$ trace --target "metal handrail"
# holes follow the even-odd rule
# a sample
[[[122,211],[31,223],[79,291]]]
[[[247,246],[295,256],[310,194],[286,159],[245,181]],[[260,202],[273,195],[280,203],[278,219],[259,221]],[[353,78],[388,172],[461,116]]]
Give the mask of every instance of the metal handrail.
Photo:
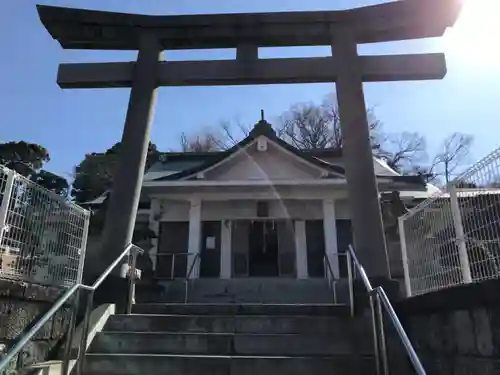
[[[348,260],[351,259],[365,286],[370,297],[370,304],[372,312],[372,319],[374,334],[375,353],[377,366],[377,373],[381,374],[380,364],[382,364],[382,370],[384,375],[388,375],[389,371],[387,357],[382,311],[382,307],[385,309],[412,363],[415,370],[418,375],[426,375],[426,372],[420,360],[391,303],[384,289],[380,286],[373,288],[364,268],[359,261],[351,244],[350,244],[347,251],[348,256]],[[353,309],[353,302],[351,299],[351,309]],[[352,288],[352,284],[350,281],[350,288]],[[377,327],[377,317],[378,319],[378,330]]]
[[[163,252],[161,253],[156,253],[155,256],[158,257],[169,257],[172,259],[170,267],[171,267],[170,273],[170,277],[155,277],[158,279],[167,279],[174,280],[175,278],[175,266],[177,262],[176,261],[177,257],[181,257],[184,256],[186,257],[186,261],[189,262],[189,257],[191,256],[195,256],[195,260],[199,255],[198,253],[182,252],[175,253],[171,252]]]
[[[175,275],[175,271],[176,257],[179,256],[186,256],[186,261],[189,262],[190,256],[194,257],[184,277],[180,277],[179,279],[183,279],[185,284],[185,292],[184,303],[187,303],[188,299],[189,287],[189,281],[194,270],[195,264],[201,260],[200,253],[185,252],[181,252],[175,253],[163,252],[165,253],[157,253],[156,256],[159,257],[163,257],[168,256],[172,258],[170,274],[170,277],[161,278],[162,280],[166,279],[172,281],[176,279]]]
[[[194,258],[189,270],[187,274],[186,275],[186,279],[190,279],[190,277],[193,271],[194,267],[196,263],[200,257],[200,255],[201,254],[197,253],[194,256]]]
[[[69,359],[74,332],[76,324],[79,296],[78,291],[85,290],[89,292],[84,320],[82,333],[79,346],[79,353],[77,361],[77,375],[82,373],[89,328],[90,316],[93,306],[94,292],[126,256],[132,255],[132,263],[130,269],[129,286],[129,298],[127,302],[127,313],[130,314],[134,291],[137,254],[145,252],[134,244],[129,244],[126,248],[116,259],[98,278],[91,286],[80,284],[76,284],[66,291],[29,331],[22,336],[17,343],[0,359],[0,373],[8,366],[10,362],[38,332],[57,312],[71,297],[75,297],[74,306],[70,321],[69,330],[67,335],[65,352],[61,370],[61,375],[67,375],[69,367]]]
[[[324,270],[326,279],[329,281],[329,285],[332,290],[334,298],[334,302],[335,304],[337,300],[336,295],[336,288],[335,277],[329,260],[326,254],[324,254],[324,260],[323,258],[324,266]]]
[[[199,253],[195,253],[194,258],[191,264],[190,268],[186,274],[185,281],[185,297],[184,302],[186,305],[188,301],[189,285],[189,281],[195,265],[198,260],[201,260],[200,255]]]
[[[354,316],[354,300],[353,281],[352,268],[351,264],[351,260],[347,253],[335,253],[334,256],[340,257],[342,256],[346,257],[348,276],[349,288],[349,292],[350,310],[351,316]],[[329,279],[331,280],[331,286],[333,293],[334,297],[334,301],[335,305],[338,301],[337,296],[337,281],[329,258],[326,253],[324,256],[324,262],[325,268],[329,275],[330,275]]]
[[[325,253],[324,257],[324,261],[325,275],[326,277],[328,272],[329,277],[327,277],[327,280],[330,280],[329,285],[332,290],[334,302],[334,304],[337,304],[338,300],[337,299],[337,286],[336,288],[337,283],[337,279],[336,279],[329,259],[327,255]]]

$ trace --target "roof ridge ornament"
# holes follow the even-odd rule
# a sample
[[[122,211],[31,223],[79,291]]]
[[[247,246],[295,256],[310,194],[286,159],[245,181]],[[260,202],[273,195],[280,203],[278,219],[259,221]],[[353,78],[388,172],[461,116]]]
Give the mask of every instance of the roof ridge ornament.
[[[262,108],[261,111],[261,118],[254,126],[250,133],[251,136],[256,137],[260,135],[265,135],[269,137],[273,137],[277,136],[271,124],[265,120],[264,114],[264,110]]]

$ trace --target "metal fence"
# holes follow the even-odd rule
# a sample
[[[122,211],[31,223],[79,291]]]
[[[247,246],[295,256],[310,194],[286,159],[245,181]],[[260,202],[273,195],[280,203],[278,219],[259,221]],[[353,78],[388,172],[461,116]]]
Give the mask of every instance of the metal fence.
[[[80,282],[82,277],[84,257],[90,216],[88,211],[68,201],[64,198],[40,186],[19,174],[5,167],[0,166],[0,279],[12,279],[46,285],[67,287]]]
[[[500,148],[478,162],[449,184],[447,188],[424,201],[399,219],[399,228],[407,295],[417,295],[459,284],[475,282],[500,277]]]

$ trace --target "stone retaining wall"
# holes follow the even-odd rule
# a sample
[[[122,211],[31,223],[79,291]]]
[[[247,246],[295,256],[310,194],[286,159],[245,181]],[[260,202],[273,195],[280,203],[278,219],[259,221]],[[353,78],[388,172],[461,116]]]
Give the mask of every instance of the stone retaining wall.
[[[45,313],[49,310],[53,303],[65,290],[50,287],[46,287],[14,281],[0,280],[0,346],[4,345],[8,348],[20,334],[28,329]],[[36,361],[45,360],[55,348],[58,341],[64,336],[70,321],[71,308],[69,305],[62,308],[40,331],[13,362],[5,374],[13,374],[15,369],[22,367]]]
[[[408,332],[418,354],[423,362],[428,374],[456,375],[475,374],[485,375],[500,374],[500,280],[490,280],[479,283],[460,286],[404,300],[396,304],[396,308],[405,328]]]

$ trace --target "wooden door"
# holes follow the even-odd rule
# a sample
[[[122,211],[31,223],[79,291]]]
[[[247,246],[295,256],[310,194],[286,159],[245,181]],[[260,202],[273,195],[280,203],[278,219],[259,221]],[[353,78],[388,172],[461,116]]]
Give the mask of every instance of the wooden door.
[[[200,270],[200,277],[205,278],[218,278],[220,274],[221,241],[221,221],[204,221],[202,224],[202,236]]]
[[[233,277],[247,277],[249,272],[248,256],[249,246],[249,221],[241,220],[232,221],[231,240],[232,264],[232,271]]]
[[[279,268],[279,275],[285,277],[296,277],[296,252],[295,235],[294,222],[291,220],[284,220],[282,221],[277,221],[278,234]]]
[[[309,277],[313,277],[324,278],[324,266],[325,244],[323,222],[323,220],[308,220],[306,223],[306,233],[307,253],[308,271]]]
[[[174,264],[172,253],[176,254],[188,252],[189,222],[161,222],[159,229],[156,270],[155,275],[160,278],[171,278],[173,277],[182,278],[186,276],[187,260],[185,255],[176,255]],[[174,269],[172,274],[172,264]]]

